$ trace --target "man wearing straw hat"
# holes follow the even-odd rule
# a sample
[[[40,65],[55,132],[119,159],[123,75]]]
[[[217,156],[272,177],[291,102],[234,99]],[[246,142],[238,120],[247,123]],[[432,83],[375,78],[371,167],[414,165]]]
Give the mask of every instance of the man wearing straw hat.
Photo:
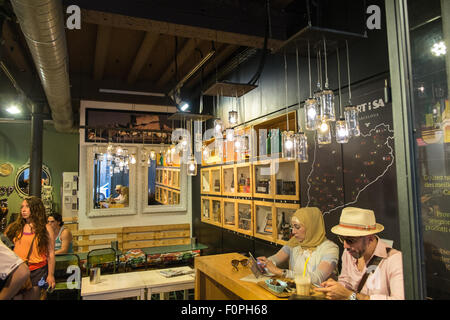
[[[316,288],[315,290],[326,294],[327,299],[370,300],[404,300],[404,292],[402,256],[400,251],[391,248],[376,235],[385,229],[381,224],[376,223],[374,212],[370,210],[352,207],[342,209],[339,225],[333,227],[331,231],[336,234],[345,247],[342,256],[342,270],[337,282],[331,278],[321,284],[324,288]]]

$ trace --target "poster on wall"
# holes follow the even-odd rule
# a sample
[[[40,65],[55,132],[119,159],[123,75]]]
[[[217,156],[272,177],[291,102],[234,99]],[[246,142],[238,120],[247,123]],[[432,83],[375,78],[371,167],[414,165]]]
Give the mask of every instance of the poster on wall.
[[[64,219],[71,221],[77,220],[78,216],[78,172],[63,172],[63,176],[62,191],[61,193],[62,197],[62,215]]]
[[[323,214],[327,230],[338,223],[342,209],[351,206],[374,210],[377,221],[386,227],[380,237],[394,241],[394,247],[401,249],[400,244],[398,220],[398,209],[395,158],[394,136],[392,116],[392,104],[384,99],[384,77],[352,87],[352,104],[357,106],[359,113],[360,136],[350,138],[349,142],[343,145],[336,143],[333,123],[332,128],[332,143],[327,145],[318,145],[315,132],[308,132],[309,162],[301,165],[302,189],[301,201],[303,206],[316,206],[320,208]],[[342,100],[343,106],[348,105],[348,94],[342,94]],[[339,118],[339,96],[335,97],[337,116]]]

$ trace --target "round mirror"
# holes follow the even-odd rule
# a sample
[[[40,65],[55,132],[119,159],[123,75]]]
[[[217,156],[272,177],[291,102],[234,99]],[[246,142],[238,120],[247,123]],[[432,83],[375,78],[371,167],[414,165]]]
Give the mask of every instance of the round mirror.
[[[29,162],[18,169],[15,179],[15,187],[17,192],[21,197],[25,197],[29,195],[29,179],[30,173]],[[42,186],[50,186],[52,181],[51,182],[51,177],[50,172],[47,166],[42,165],[42,175],[41,180]]]

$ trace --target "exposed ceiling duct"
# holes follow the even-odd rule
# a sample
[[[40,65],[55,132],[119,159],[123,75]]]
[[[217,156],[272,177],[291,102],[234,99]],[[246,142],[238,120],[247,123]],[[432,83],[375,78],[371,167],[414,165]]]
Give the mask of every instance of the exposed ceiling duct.
[[[73,126],[73,115],[71,103],[68,64],[68,58],[64,26],[64,19],[61,0],[12,0],[11,2],[34,61],[51,110],[52,116],[56,130],[62,132],[67,132],[71,130]]]

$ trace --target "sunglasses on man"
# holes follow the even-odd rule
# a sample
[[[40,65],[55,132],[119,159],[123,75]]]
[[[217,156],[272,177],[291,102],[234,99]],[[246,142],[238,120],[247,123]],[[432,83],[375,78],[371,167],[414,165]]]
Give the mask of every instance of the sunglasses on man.
[[[358,241],[361,237],[350,237],[342,236],[338,235],[338,238],[341,243],[344,244],[344,241],[347,242],[348,245],[352,245]]]

